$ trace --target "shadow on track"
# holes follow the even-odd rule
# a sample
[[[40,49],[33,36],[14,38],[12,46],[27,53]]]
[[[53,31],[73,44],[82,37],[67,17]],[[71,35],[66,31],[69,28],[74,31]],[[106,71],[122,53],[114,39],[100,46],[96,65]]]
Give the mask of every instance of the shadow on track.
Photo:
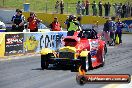
[[[49,66],[48,69],[43,69],[46,70],[61,70],[66,71],[70,71],[70,66]],[[30,69],[33,70],[44,70],[41,68],[33,68],[35,69]]]

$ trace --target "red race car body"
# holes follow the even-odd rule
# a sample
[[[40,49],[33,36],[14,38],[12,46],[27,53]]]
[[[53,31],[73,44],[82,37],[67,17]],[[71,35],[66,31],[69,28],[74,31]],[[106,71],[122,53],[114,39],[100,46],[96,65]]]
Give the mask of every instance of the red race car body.
[[[95,67],[99,66],[103,66],[105,61],[105,55],[107,51],[107,49],[105,41],[101,40],[96,34],[94,35],[90,34],[91,31],[83,31],[81,32],[75,32],[73,36],[68,36],[63,39],[64,47],[60,48],[59,51],[59,52],[54,51],[54,52],[49,50],[49,49],[47,50],[51,51],[45,54],[46,53],[42,53],[41,56],[41,66],[43,69],[47,68],[46,65],[49,64],[60,63],[58,64],[65,65],[69,65],[71,66],[71,70],[74,71],[78,70],[79,66],[81,65],[84,70],[87,71],[89,69],[93,69]],[[46,64],[42,64],[45,62]],[[42,50],[45,51],[45,50],[46,49]],[[80,36],[77,35],[82,35]],[[47,58],[49,59],[46,59]],[[66,63],[63,63],[64,62]]]

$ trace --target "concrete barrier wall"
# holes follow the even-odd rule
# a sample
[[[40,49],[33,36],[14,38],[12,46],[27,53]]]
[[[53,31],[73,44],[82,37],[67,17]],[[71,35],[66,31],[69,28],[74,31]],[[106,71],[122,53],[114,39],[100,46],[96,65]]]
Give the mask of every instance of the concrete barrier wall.
[[[67,34],[67,32],[65,31],[61,32],[46,32],[30,33],[1,33],[0,36],[0,57],[14,55],[28,53],[35,53],[33,52],[39,53],[42,48],[50,48],[54,50],[56,50],[61,47],[63,46],[62,38],[66,36]]]
[[[37,17],[43,21],[43,23],[50,24],[54,19],[54,17],[58,17],[58,19],[62,26],[63,27],[64,27],[65,29],[66,25],[64,25],[65,20],[66,22],[67,16],[68,16],[70,15],[56,14],[52,14],[40,13],[36,13]],[[106,19],[102,17],[88,16],[83,16],[82,20],[82,24],[96,24],[94,23],[98,21],[100,23],[98,24],[103,24],[106,20]],[[27,20],[28,16],[29,18],[29,13],[27,12],[25,12],[23,13]]]
[[[41,21],[42,19],[44,23],[48,23],[48,24],[52,22],[54,18],[54,17],[58,17],[60,23],[64,26],[64,22],[66,21],[67,17],[68,16],[70,15],[60,14],[54,14],[40,13],[36,13],[37,17],[41,19]],[[83,16],[82,19],[82,24],[95,24],[98,20],[98,24],[101,25],[105,23],[107,19],[103,17],[95,16]],[[26,18],[26,20],[28,16],[29,18],[29,12],[24,12],[23,14],[24,14]],[[125,18],[121,19],[121,21],[128,20],[132,20],[132,18]]]

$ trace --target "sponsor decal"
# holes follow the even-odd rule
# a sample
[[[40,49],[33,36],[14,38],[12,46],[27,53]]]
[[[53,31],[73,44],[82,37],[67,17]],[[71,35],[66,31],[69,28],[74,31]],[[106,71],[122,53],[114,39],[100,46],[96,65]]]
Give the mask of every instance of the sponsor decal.
[[[52,36],[50,33],[50,35],[46,34],[48,35],[42,35],[40,38],[40,49],[45,48],[43,47],[47,48],[51,48],[54,49],[54,50],[59,48],[62,47],[63,44],[61,43],[63,43],[62,40],[64,36],[63,34],[54,34],[53,32]]]
[[[28,37],[27,37],[25,41],[24,42],[24,48],[26,51],[27,52],[35,52],[36,48],[37,49],[39,42],[36,38],[36,36],[32,35]]]
[[[23,34],[6,34],[5,37],[5,55],[12,55],[16,54],[23,53],[23,41],[24,37]]]

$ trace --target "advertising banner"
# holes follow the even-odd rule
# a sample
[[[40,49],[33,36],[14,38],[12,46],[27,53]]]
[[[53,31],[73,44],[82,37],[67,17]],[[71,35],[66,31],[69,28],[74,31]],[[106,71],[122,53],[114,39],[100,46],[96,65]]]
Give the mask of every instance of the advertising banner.
[[[3,57],[5,52],[5,33],[1,33],[0,31],[0,57]]]
[[[123,20],[124,25],[123,32],[125,32],[132,33],[132,20],[125,20],[124,22]]]
[[[50,48],[54,50],[56,50],[63,46],[63,41],[62,40],[65,36],[66,38],[67,32],[48,32],[44,34],[43,34],[40,39],[40,49],[45,48]]]
[[[42,35],[42,33],[25,33],[24,36],[24,41],[23,46],[24,50],[23,48],[24,51],[22,52],[26,53],[30,53],[39,51],[39,46],[40,38]]]
[[[5,56],[18,54],[23,53],[23,42],[24,36],[21,32],[21,34],[6,34],[5,37]]]
[[[57,50],[58,48],[63,46],[62,40],[64,36],[65,37],[67,34],[67,32],[45,32],[43,33],[28,33],[24,34],[24,44],[23,42],[24,49],[24,53],[37,52],[41,52],[39,51],[43,48],[51,48],[53,50]]]

